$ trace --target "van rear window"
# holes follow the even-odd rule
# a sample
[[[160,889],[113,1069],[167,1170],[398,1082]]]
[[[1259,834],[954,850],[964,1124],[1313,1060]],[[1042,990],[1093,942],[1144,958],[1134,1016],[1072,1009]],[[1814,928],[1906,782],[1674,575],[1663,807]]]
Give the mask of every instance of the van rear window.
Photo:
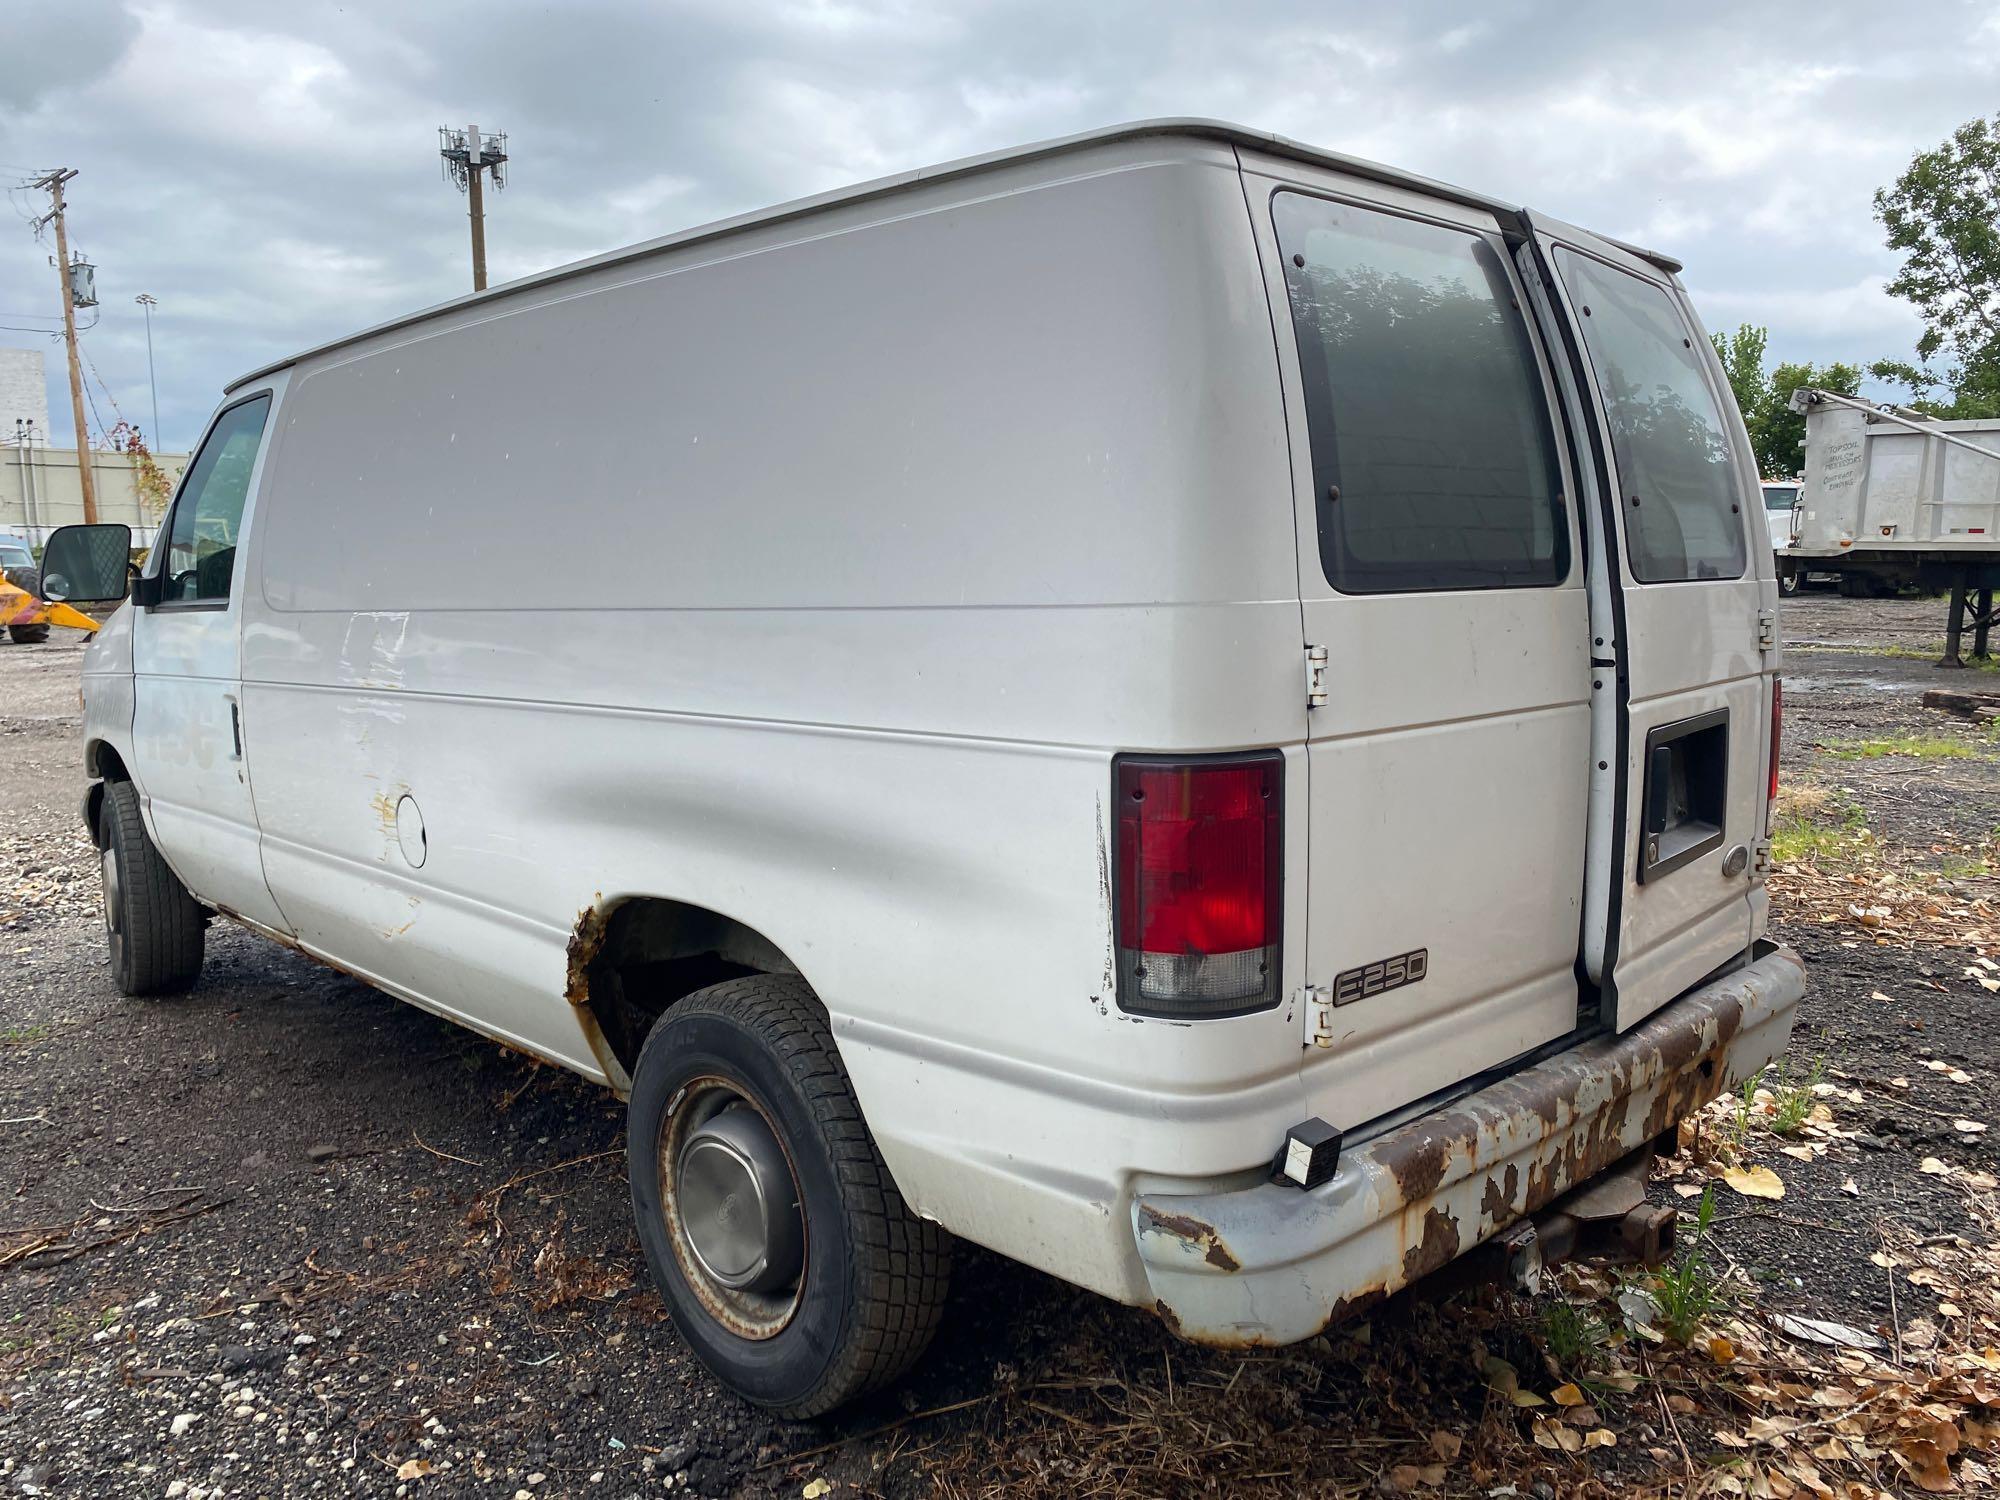
[[[1299,352],[1314,472],[1320,553],[1327,580],[1340,592],[1367,593],[1553,585],[1566,576],[1569,560],[1552,426],[1529,337],[1497,244],[1485,235],[1283,191],[1272,200]]]
[[[1703,372],[1693,330],[1663,287],[1559,246],[1554,256],[1574,307],[1605,410],[1619,479],[1629,565],[1636,581],[1650,583],[1742,577],[1748,563],[1736,468],[1723,413]]]

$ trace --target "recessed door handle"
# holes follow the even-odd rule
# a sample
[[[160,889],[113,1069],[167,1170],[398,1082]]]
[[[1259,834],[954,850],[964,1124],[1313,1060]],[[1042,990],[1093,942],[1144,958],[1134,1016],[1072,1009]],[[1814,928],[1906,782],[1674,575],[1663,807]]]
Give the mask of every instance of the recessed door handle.
[[[240,721],[240,713],[239,706],[233,698],[230,702],[232,733],[235,757],[240,760],[243,754]]]

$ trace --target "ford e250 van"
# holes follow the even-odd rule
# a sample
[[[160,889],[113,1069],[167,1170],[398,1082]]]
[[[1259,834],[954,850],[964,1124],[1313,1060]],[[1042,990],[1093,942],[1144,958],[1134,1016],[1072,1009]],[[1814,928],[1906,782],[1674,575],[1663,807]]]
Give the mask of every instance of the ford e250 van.
[[[1479,195],[1225,124],[1176,120],[1128,126],[895,177],[612,253],[353,335],[246,376],[226,392],[143,572],[86,657],[88,824],[100,846],[111,961],[126,992],[167,993],[197,982],[205,925],[220,915],[625,1095],[637,1233],[683,1338],[735,1390],[783,1413],[816,1414],[905,1370],[937,1327],[954,1236],[1157,1314],[1188,1340],[1242,1346],[1300,1340],[1500,1235],[1517,1258],[1583,1183],[1642,1166],[1683,1116],[1782,1053],[1804,985],[1799,959],[1762,938],[1779,704],[1773,563],[1748,441],[1671,261]],[[55,537],[49,584],[74,598],[125,593],[122,527]],[[561,533],[563,577],[524,604],[516,564]]]

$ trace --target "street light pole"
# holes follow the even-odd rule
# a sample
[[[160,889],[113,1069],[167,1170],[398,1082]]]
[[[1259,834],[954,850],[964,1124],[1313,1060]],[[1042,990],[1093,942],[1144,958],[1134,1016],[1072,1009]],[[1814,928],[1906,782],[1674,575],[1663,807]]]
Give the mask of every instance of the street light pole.
[[[142,294],[134,299],[144,309],[147,341],[149,383],[152,410],[151,451],[162,451],[162,439],[160,434],[151,326],[151,312],[157,300],[148,294]]]

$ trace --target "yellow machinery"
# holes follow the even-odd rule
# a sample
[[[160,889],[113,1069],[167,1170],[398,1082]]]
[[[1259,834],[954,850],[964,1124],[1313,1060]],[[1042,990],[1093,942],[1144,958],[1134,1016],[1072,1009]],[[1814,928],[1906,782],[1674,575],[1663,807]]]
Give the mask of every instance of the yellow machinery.
[[[50,625],[59,625],[94,632],[100,628],[100,623],[64,603],[47,601],[8,578],[0,577],[0,616],[12,641],[19,644],[38,643],[47,640]]]

